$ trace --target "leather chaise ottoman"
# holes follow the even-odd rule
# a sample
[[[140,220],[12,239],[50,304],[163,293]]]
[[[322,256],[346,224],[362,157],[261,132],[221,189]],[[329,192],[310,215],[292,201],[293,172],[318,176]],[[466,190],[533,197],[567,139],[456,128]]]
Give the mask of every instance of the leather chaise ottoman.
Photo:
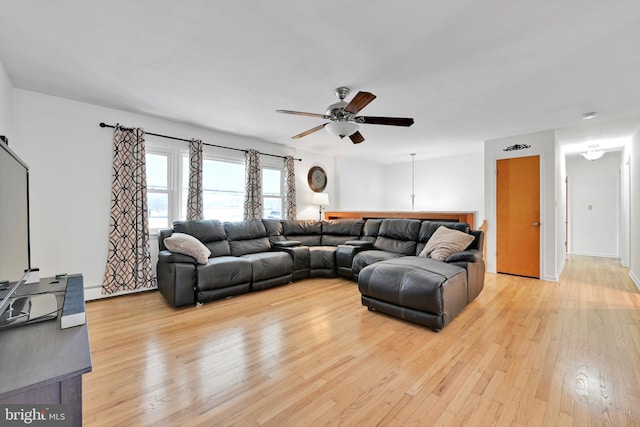
[[[468,304],[467,279],[466,270],[462,267],[423,257],[409,256],[377,262],[362,269],[358,277],[358,286],[362,296],[362,304],[372,311],[378,311],[426,326],[437,332],[448,323]]]

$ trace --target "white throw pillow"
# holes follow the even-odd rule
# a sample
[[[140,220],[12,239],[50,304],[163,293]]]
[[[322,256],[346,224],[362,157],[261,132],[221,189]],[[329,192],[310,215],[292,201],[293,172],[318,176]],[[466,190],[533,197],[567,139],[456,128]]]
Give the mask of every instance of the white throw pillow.
[[[429,257],[438,260],[443,261],[451,254],[462,251],[468,247],[471,242],[476,238],[472,235],[456,230],[451,229],[441,225],[433,234],[426,244],[424,248],[418,256]]]
[[[190,235],[182,233],[174,233],[169,237],[164,239],[164,244],[170,251],[190,256],[196,259],[197,262],[201,264],[207,264],[208,259],[211,254],[210,250],[201,242],[196,238]]]

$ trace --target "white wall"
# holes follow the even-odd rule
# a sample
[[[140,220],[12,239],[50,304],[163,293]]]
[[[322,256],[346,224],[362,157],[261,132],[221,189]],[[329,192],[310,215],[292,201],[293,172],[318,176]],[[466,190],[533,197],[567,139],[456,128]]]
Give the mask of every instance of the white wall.
[[[314,166],[319,166],[323,168],[327,175],[327,185],[324,191],[329,195],[329,205],[324,209],[331,210],[340,210],[339,201],[337,196],[336,171],[335,158],[331,156],[326,156],[315,153],[298,150],[296,156],[303,159],[301,162],[296,162],[296,184],[297,206],[297,219],[319,219],[319,206],[311,203],[314,192],[309,187],[307,178],[309,169]]]
[[[487,251],[487,271],[496,273],[496,161],[500,159],[540,155],[541,171],[540,175],[541,213],[541,231],[540,278],[544,280],[557,281],[562,266],[557,255],[558,250],[564,250],[557,247],[558,241],[556,237],[556,224],[558,215],[555,211],[558,207],[556,192],[556,176],[561,175],[560,163],[556,161],[556,140],[554,131],[544,131],[535,133],[493,140],[485,141],[484,163],[485,195],[485,212],[488,223],[488,228],[486,245]],[[515,144],[530,145],[528,149],[516,151],[504,151],[504,149]]]
[[[13,92],[13,133],[11,139],[11,147],[30,167],[31,234],[32,266],[40,268],[42,277],[62,272],[70,273],[81,272],[85,279],[85,287],[98,289],[102,284],[107,252],[111,183],[112,140],[113,130],[98,127],[100,121],[111,124],[120,123],[126,126],[140,126],[151,132],[187,138],[197,137],[206,142],[243,149],[254,148],[267,153],[284,155],[289,154],[303,158],[303,162],[296,162],[296,173],[298,205],[301,218],[315,218],[316,208],[310,204],[310,192],[306,184],[306,174],[311,164],[321,164],[329,175],[328,191],[332,192],[335,184],[335,161],[333,157],[319,156],[308,153],[293,153],[285,146],[195,127],[164,120],[16,89]],[[152,254],[157,251],[157,241],[151,241]]]
[[[638,127],[632,137],[630,145],[630,217],[630,276],[636,285],[640,290],[640,127]]]
[[[619,258],[620,208],[621,204],[620,177],[621,152],[608,152],[601,159],[594,161],[589,161],[581,157],[572,156],[567,162],[567,175],[569,179],[569,246],[571,254]]]
[[[480,225],[485,217],[484,194],[484,168],[483,153],[472,153],[463,155],[415,161],[415,211],[476,211],[476,228]],[[384,167],[384,209],[395,211],[411,211],[411,160],[404,163],[389,165]]]
[[[4,135],[8,137],[11,146],[12,140],[13,105],[13,85],[2,64],[0,61],[0,135]]]
[[[338,209],[334,206],[330,210],[353,211],[375,211],[384,209],[385,194],[384,190],[385,178],[385,171],[382,165],[362,160],[346,158],[336,158],[336,175],[337,187],[336,192]]]
[[[348,158],[337,159],[333,157],[299,150],[296,155],[303,159],[296,171],[296,187],[298,202],[298,219],[319,219],[319,207],[311,203],[314,192],[308,186],[307,175],[310,168],[314,166],[322,166],[328,177],[327,188],[323,191],[329,195],[329,205],[324,208],[329,211],[368,210],[382,210],[384,195],[382,190],[384,179],[382,166],[374,163]]]

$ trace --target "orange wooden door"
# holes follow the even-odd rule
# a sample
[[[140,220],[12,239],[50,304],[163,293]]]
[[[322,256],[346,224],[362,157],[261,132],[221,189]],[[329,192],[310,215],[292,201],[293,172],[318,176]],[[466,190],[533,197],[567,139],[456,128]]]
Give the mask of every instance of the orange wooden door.
[[[497,160],[497,272],[540,278],[540,159],[538,155],[526,157]]]

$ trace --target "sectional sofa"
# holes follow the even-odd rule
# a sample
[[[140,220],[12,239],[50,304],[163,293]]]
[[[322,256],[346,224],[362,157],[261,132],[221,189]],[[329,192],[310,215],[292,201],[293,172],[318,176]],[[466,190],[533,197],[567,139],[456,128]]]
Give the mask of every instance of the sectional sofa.
[[[175,307],[197,304],[281,285],[310,277],[345,277],[358,282],[363,304],[373,311],[380,311],[439,330],[481,292],[484,282],[484,263],[481,250],[484,236],[481,231],[469,230],[468,224],[411,219],[380,219],[327,221],[297,220],[265,220],[223,222],[215,220],[176,221],[171,229],[160,230],[157,272],[158,288],[168,303]],[[470,236],[471,244],[441,260],[420,255],[440,227]],[[192,254],[188,251],[168,249],[167,244],[179,236],[194,240],[204,254]]]

